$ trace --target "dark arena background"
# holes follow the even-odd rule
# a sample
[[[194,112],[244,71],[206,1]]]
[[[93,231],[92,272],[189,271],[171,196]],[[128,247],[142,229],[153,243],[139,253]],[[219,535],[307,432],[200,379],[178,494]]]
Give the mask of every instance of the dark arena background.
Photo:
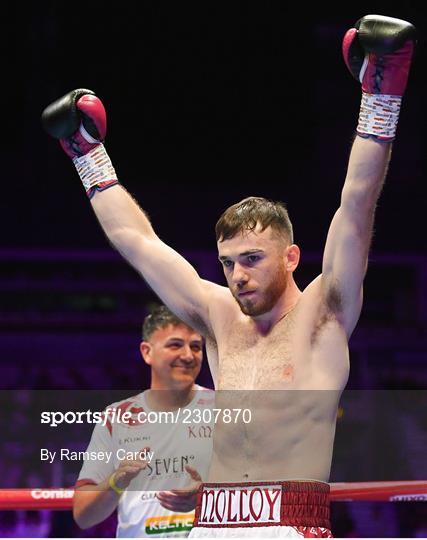
[[[427,374],[427,83],[427,8],[420,2],[347,4],[336,13],[325,1],[311,7],[306,3],[143,3],[126,1],[112,4],[44,2],[8,5],[3,21],[2,193],[0,199],[0,389],[10,402],[0,421],[21,433],[30,432],[29,417],[33,392],[44,390],[122,390],[126,396],[149,387],[149,372],[138,352],[142,320],[156,298],[138,274],[112,249],[97,222],[71,161],[41,127],[40,114],[46,105],[76,87],[90,88],[103,100],[109,117],[106,147],[122,183],[147,212],[159,237],[188,258],[203,278],[225,284],[216,253],[214,225],[225,207],[252,194],[286,202],[303,257],[295,279],[304,288],[321,270],[322,253],[330,221],[338,206],[360,103],[360,87],[347,70],[341,57],[341,40],[346,30],[365,14],[376,13],[410,20],[418,29],[418,44],[402,108],[388,176],[378,205],[361,318],[350,342],[351,372],[347,389],[358,392],[405,391],[406,406],[393,411],[393,415],[368,413],[355,402],[353,410],[341,407],[336,440],[349,428],[359,435],[358,451],[344,456],[338,449],[330,481],[387,480],[426,480],[427,412],[410,403],[426,404]],[[427,537],[427,502],[337,503],[332,504],[333,531],[336,537]],[[0,512],[0,536],[102,537],[115,535],[115,515],[97,527],[83,531],[74,524],[71,512],[4,510]],[[39,488],[40,478],[26,467],[30,454],[39,451],[30,436],[23,445],[18,438],[0,439],[1,488]],[[380,458],[369,459],[382,436],[403,465],[395,479],[383,470]],[[213,386],[206,360],[198,383]],[[67,486],[58,469],[50,486]]]

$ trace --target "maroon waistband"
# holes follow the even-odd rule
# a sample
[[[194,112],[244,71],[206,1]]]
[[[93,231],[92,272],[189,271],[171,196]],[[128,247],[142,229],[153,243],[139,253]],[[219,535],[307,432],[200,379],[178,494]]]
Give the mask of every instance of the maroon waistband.
[[[206,483],[201,485],[198,492],[194,523],[194,527],[238,527],[271,526],[275,525],[303,527],[319,527],[330,529],[330,505],[329,500],[330,486],[326,483],[311,481],[285,481],[279,482]]]

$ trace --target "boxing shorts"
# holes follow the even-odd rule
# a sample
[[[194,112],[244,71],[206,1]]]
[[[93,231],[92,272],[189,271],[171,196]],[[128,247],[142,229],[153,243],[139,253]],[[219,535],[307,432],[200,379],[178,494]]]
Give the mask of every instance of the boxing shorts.
[[[260,537],[331,538],[330,521],[329,484],[313,481],[283,481],[273,482],[222,483],[221,484],[207,483],[201,485],[198,493],[194,524],[190,536],[195,538]]]

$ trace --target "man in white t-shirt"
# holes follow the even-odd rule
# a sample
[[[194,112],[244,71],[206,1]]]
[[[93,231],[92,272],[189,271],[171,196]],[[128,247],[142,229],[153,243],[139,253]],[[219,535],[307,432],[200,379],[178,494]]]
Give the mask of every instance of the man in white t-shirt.
[[[106,421],[96,425],[87,451],[101,458],[84,462],[76,486],[73,507],[74,518],[80,527],[86,528],[102,522],[117,509],[118,513],[117,537],[147,537],[188,536],[194,517],[195,492],[201,480],[206,478],[210,461],[213,424],[210,413],[214,400],[214,392],[194,384],[200,370],[203,357],[203,343],[201,335],[183,322],[164,306],[159,306],[145,319],[143,327],[143,340],[140,346],[142,356],[151,369],[151,389],[105,408]],[[160,412],[169,414],[161,417]]]

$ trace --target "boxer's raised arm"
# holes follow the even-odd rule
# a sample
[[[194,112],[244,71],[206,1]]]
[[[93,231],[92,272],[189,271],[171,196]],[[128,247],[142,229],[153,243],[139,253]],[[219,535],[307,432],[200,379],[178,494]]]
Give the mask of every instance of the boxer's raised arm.
[[[371,243],[376,203],[382,187],[391,150],[391,145],[356,137],[352,147],[347,175],[341,197],[341,204],[334,216],[329,229],[323,258],[322,279],[322,287],[325,303],[329,311],[334,312],[350,336],[357,322],[362,308],[363,282],[367,268],[369,248]]]
[[[367,266],[369,248],[371,243],[375,209],[386,174],[391,152],[391,142],[394,140],[402,96],[405,90],[415,42],[415,29],[410,23],[397,19],[370,14],[358,21],[355,26],[346,33],[343,43],[344,59],[350,71],[362,84],[362,100],[356,137],[351,152],[340,206],[333,219],[329,230],[323,259],[322,288],[325,306],[339,318],[349,337],[358,319],[362,305],[362,286]]]
[[[100,223],[109,240],[124,257],[144,278],[150,286],[166,305],[180,318],[204,334],[211,333],[208,309],[210,292],[217,286],[201,279],[193,267],[182,257],[158,238],[145,214],[134,200],[118,182],[114,168],[102,142],[106,133],[106,114],[102,102],[91,90],[79,89],[67,94],[47,107],[42,115],[43,124],[49,134],[59,139],[63,149],[73,160]]]
[[[144,278],[153,290],[170,309],[180,318],[198,330],[205,335],[211,332],[208,309],[210,293],[216,285],[201,279],[194,268],[179,254],[161,240],[155,233],[147,217],[123,187],[117,185],[105,191],[96,194],[91,200],[93,208],[102,227],[110,241],[123,256]]]

